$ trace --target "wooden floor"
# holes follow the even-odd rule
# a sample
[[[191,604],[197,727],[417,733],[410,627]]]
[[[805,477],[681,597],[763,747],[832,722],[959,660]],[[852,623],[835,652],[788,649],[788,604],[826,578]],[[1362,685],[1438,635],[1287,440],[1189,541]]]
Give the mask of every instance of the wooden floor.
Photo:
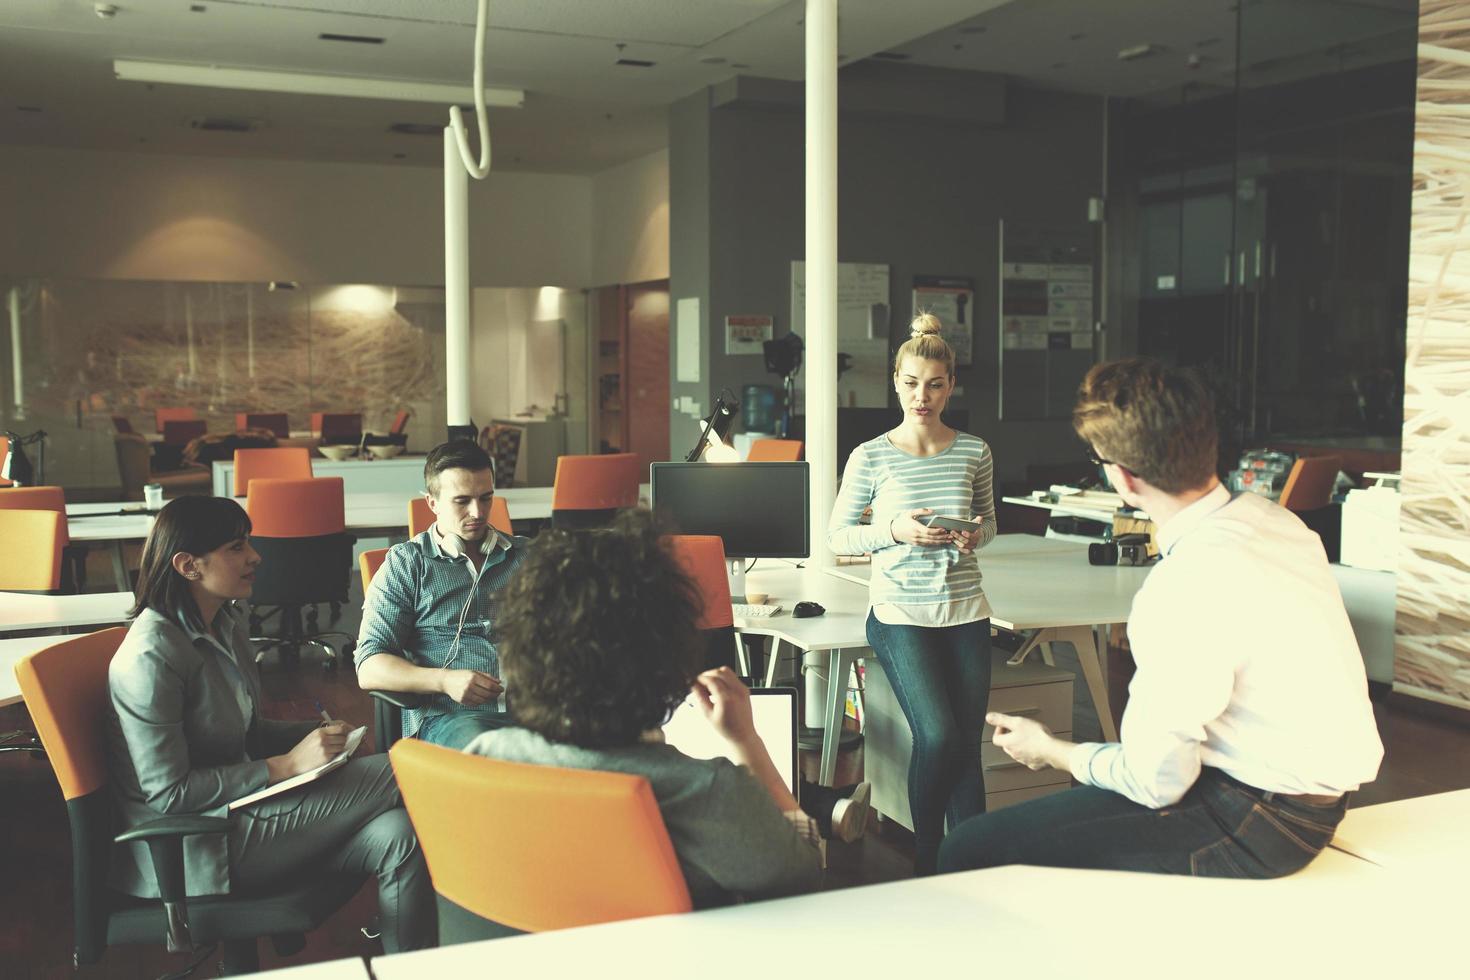
[[[167,955],[160,947],[111,949],[100,964],[72,972],[71,961],[70,847],[65,808],[48,764],[23,753],[0,753],[0,860],[5,888],[0,893],[0,977],[150,978],[186,963],[187,957]],[[1424,717],[1411,709],[1379,702],[1375,707],[1387,752],[1379,779],[1353,796],[1356,806],[1470,787],[1470,729]],[[314,719],[318,700],[333,715],[357,724],[372,725],[371,702],[357,687],[353,677],[312,664],[282,665],[271,656],[262,666],[267,698],[276,717]],[[854,845],[830,844],[827,888],[838,888],[905,878],[911,874],[912,843],[904,830],[887,823]],[[284,962],[275,957],[268,943],[262,944],[262,965],[271,966],[374,954],[378,950],[357,931],[374,916],[375,898],[370,884],[323,929],[308,938],[308,949]],[[862,744],[839,756],[837,783],[857,781],[862,773]],[[0,710],[0,732],[30,726],[24,707],[18,704]],[[1079,683],[1076,726],[1081,738],[1097,723]],[[348,609],[341,625],[355,631],[356,615]],[[216,965],[203,967],[195,976],[217,976]],[[803,765],[814,776],[815,758],[804,758]],[[1058,655],[1058,666],[1069,666],[1064,652]]]

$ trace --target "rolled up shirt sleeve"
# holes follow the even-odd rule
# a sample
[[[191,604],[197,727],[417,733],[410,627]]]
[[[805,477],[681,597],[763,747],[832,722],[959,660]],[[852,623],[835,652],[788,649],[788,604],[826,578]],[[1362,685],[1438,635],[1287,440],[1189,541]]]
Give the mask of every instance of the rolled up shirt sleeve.
[[[393,548],[371,582],[366,594],[354,662],[359,669],[366,659],[381,652],[407,658],[406,651],[416,619],[418,577],[412,574],[411,561],[404,548]]]

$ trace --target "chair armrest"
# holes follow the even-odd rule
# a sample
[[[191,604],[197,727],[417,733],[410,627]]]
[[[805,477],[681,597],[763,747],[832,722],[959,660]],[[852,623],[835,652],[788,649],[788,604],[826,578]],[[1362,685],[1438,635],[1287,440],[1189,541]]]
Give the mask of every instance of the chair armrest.
[[[183,838],[204,833],[228,833],[230,826],[228,819],[186,815],[164,817],[136,826],[116,836],[114,841],[123,843],[141,840],[146,842],[152,859],[166,918],[166,942],[170,953],[194,951],[195,947],[189,932],[186,901],[186,887],[183,854]]]
[[[376,690],[367,691],[373,697],[377,699],[402,710],[420,708],[428,704],[428,695],[410,692],[399,692]]]

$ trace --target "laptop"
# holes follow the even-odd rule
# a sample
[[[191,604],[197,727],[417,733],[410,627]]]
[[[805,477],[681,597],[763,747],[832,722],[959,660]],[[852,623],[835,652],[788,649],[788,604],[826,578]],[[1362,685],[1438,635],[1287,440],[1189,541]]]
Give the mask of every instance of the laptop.
[[[797,717],[797,690],[788,687],[750,689],[754,726],[781,777],[794,797],[798,796]],[[663,728],[665,742],[691,758],[708,759],[719,757],[731,758],[728,743],[705,718],[701,709],[691,695],[676,708]]]

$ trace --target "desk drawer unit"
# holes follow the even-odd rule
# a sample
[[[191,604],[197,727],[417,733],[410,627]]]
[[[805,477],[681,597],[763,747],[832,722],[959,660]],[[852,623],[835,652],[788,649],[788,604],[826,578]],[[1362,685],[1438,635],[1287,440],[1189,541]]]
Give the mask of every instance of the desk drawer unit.
[[[872,805],[885,817],[913,829],[907,793],[907,777],[913,737],[879,662],[871,657],[866,660],[864,766],[866,779],[873,783]],[[990,709],[1034,717],[1062,737],[1069,738],[1072,726],[1073,675],[1069,671],[1047,666],[1034,657],[1014,668],[1005,664],[1005,654],[996,651],[993,663]],[[993,728],[986,726],[983,733],[982,756],[988,811],[1070,787],[1069,774],[1054,770],[1033,771],[1015,761],[991,743]]]

